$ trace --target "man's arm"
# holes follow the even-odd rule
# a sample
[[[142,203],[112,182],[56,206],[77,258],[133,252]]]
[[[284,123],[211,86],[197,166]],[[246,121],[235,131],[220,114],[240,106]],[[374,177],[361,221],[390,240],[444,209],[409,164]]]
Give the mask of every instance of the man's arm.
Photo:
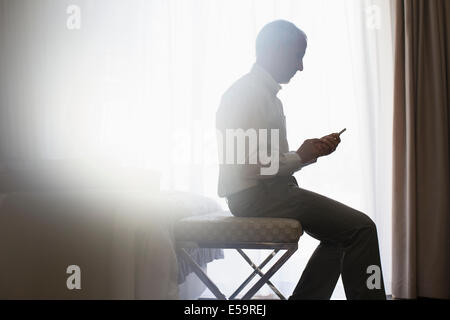
[[[291,175],[306,166],[316,162],[318,157],[323,156],[332,152],[332,145],[328,140],[316,139],[306,140],[300,148],[296,151],[281,152],[280,139],[274,139],[274,144],[272,143],[271,132],[272,123],[267,119],[267,110],[262,110],[261,105],[265,104],[258,95],[252,93],[250,89],[245,92],[235,93],[230,93],[222,97],[221,104],[217,114],[216,127],[221,131],[221,135],[223,140],[221,144],[223,161],[227,161],[227,152],[239,153],[239,148],[227,149],[227,137],[226,130],[240,130],[244,133],[248,133],[248,137],[244,137],[245,144],[244,163],[239,162],[227,163],[223,162],[228,166],[232,166],[241,172],[240,176],[248,178],[261,179],[268,179],[277,176],[286,176]],[[260,130],[266,130],[267,140],[260,141]],[[256,143],[251,143],[252,139],[250,137],[253,130],[259,141]],[[270,152],[269,162],[261,160],[261,155],[268,155]],[[252,160],[257,159],[256,163]]]
[[[278,171],[276,175],[282,176],[291,175],[304,167],[317,162],[318,158],[328,155],[335,151],[336,148],[340,141],[339,137],[336,138],[339,140],[334,140],[334,135],[327,136],[320,139],[307,139],[298,150],[285,153],[280,153]],[[271,176],[260,175],[260,178],[270,178]],[[266,165],[261,167],[267,167]]]

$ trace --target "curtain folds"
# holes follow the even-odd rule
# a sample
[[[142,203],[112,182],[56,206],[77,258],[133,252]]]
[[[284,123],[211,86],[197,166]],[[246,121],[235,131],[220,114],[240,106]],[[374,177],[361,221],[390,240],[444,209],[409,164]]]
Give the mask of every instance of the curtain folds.
[[[397,298],[450,298],[450,204],[449,133],[450,63],[449,59],[450,49],[450,2],[446,0],[396,0],[394,112],[393,159],[393,218],[392,222],[393,238],[392,252],[393,256],[393,296]]]

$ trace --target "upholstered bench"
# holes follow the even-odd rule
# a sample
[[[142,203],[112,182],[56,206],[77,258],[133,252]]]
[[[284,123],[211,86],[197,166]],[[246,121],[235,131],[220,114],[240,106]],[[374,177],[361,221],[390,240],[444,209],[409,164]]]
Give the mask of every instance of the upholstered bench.
[[[225,296],[189,254],[185,248],[211,248],[236,249],[255,271],[251,274],[228,299],[235,299],[238,295],[257,274],[261,277],[243,296],[243,300],[251,299],[264,284],[268,284],[281,300],[286,298],[279,291],[269,280],[293,254],[297,250],[299,239],[303,232],[300,222],[292,219],[276,218],[244,218],[232,216],[230,212],[222,212],[209,215],[190,217],[178,221],[174,227],[174,234],[176,242],[176,248],[180,256],[186,259],[197,275],[218,299],[226,299]],[[258,266],[252,262],[242,249],[273,249],[274,251]],[[287,250],[265,274],[261,271],[280,250]]]

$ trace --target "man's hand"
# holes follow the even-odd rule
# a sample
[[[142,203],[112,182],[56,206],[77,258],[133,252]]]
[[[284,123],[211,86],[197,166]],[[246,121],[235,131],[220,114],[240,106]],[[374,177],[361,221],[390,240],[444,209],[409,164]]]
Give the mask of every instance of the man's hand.
[[[331,134],[321,138],[320,140],[326,144],[328,144],[327,145],[329,149],[324,155],[328,155],[334,152],[341,141],[338,133],[334,133],[332,134]]]
[[[320,139],[309,139],[305,141],[302,145],[297,151],[297,153],[301,158],[303,163],[306,164],[317,160],[317,158],[328,155],[335,151],[337,147],[341,141],[339,135],[335,133],[324,137]]]

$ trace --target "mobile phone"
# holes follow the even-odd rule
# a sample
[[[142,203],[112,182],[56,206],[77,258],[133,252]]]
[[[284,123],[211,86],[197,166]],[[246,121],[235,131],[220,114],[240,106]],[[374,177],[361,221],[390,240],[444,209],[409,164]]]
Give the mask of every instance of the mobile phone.
[[[340,132],[339,132],[338,136],[339,134],[339,136],[346,131],[346,128],[345,128]]]

